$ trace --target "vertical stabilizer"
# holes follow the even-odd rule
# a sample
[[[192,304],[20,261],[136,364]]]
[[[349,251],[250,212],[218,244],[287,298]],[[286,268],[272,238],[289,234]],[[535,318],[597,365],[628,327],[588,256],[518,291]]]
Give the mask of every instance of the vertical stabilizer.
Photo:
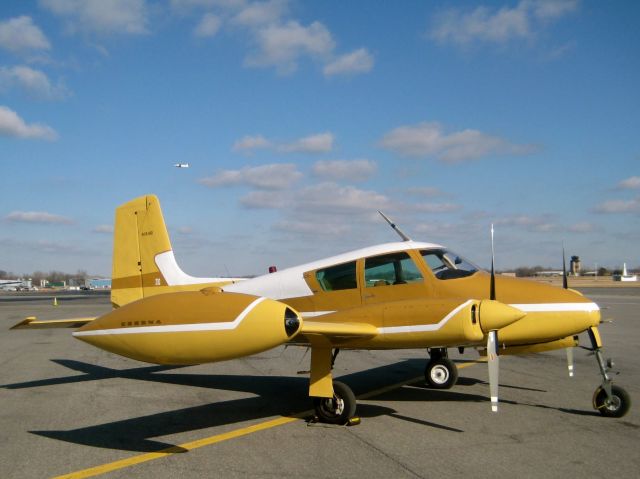
[[[158,198],[154,195],[146,195],[127,202],[116,209],[115,218],[111,301],[117,307],[144,297],[146,288],[167,285],[166,281],[156,265],[155,260],[156,255],[172,250],[171,245],[162,214]]]

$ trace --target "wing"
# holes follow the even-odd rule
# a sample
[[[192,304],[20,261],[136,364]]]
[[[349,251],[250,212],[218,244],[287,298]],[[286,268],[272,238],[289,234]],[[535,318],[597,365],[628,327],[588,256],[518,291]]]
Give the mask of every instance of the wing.
[[[9,329],[38,329],[61,328],[78,328],[96,319],[96,317],[88,317],[64,319],[40,321],[34,316],[29,316]]]

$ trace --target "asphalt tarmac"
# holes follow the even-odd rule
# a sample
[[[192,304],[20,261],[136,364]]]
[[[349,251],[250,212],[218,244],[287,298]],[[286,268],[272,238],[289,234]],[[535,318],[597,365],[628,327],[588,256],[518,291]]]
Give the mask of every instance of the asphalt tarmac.
[[[284,477],[340,478],[529,477],[637,477],[640,469],[640,357],[640,289],[593,288],[584,292],[601,306],[603,318],[614,318],[616,322],[600,326],[607,356],[613,356],[619,374],[614,381],[628,391],[632,399],[631,411],[622,419],[602,418],[591,406],[592,395],[600,380],[595,360],[586,350],[575,350],[576,377],[569,379],[564,352],[501,358],[499,413],[491,413],[485,363],[474,363],[477,353],[449,351],[461,368],[459,383],[449,391],[429,391],[420,381],[426,358],[424,351],[342,351],[338,357],[333,375],[351,386],[359,397],[358,411],[362,424],[350,427],[309,424],[310,403],[306,395],[307,376],[298,372],[309,368],[309,354],[304,347],[281,347],[252,357],[215,364],[177,368],[148,365],[104,352],[72,338],[68,329],[8,331],[9,327],[28,315],[49,319],[99,314],[111,310],[107,294],[56,295],[58,306],[53,306],[53,295],[0,295],[0,477],[5,478],[97,477],[112,478],[261,478]]]

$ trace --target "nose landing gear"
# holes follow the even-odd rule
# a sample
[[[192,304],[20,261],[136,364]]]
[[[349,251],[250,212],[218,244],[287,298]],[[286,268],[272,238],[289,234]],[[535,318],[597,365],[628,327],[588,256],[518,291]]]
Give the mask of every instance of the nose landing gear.
[[[603,380],[602,384],[598,387],[594,393],[593,400],[593,406],[600,414],[606,417],[623,417],[629,410],[631,403],[628,393],[622,388],[612,383],[612,379],[608,374],[613,364],[611,360],[605,361],[602,354],[602,344],[597,328],[593,327],[587,330],[592,346]]]

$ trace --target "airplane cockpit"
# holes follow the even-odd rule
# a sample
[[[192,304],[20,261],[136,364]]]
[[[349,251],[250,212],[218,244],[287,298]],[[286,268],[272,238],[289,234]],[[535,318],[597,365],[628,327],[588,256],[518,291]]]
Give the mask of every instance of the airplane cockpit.
[[[465,277],[470,276],[479,271],[478,267],[469,261],[454,253],[445,249],[430,250],[421,250],[422,257],[437,279],[445,280]]]

